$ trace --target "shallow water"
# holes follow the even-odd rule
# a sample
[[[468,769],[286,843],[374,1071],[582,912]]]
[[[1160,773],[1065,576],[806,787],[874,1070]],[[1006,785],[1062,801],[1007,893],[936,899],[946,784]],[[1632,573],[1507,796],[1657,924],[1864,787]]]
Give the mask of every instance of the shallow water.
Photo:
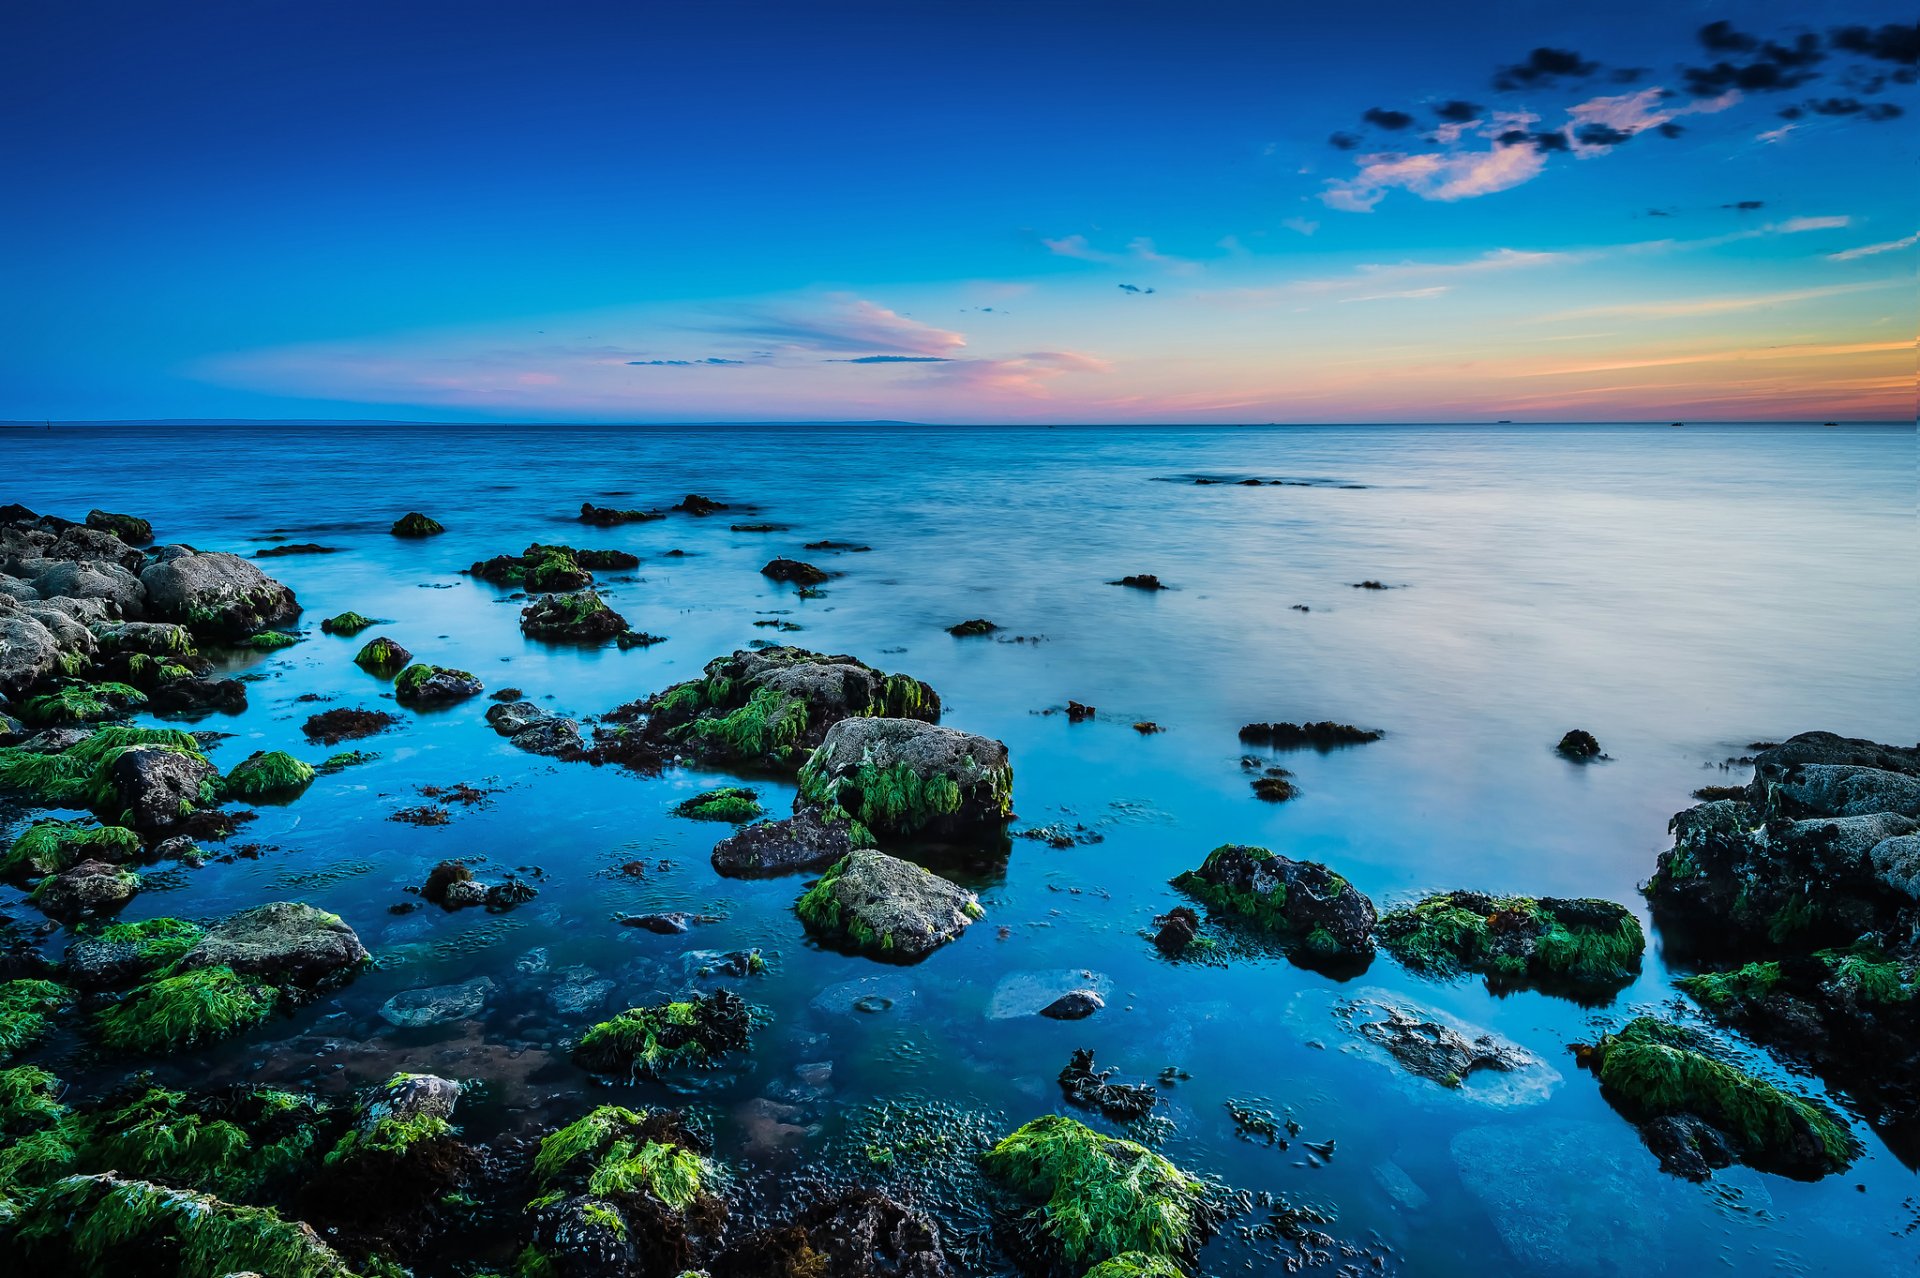
[[[183,1079],[228,1071],[343,1090],[403,1067],[488,1080],[468,1134],[536,1131],[610,1097],[568,1061],[560,1041],[600,1016],[554,1013],[543,988],[576,963],[616,982],[604,1013],[686,989],[689,951],[761,946],[772,969],[738,985],[767,1015],[750,1062],[690,1083],[747,1200],[776,1195],[798,1168],[838,1167],[911,1184],[955,1207],[948,1230],[981,1273],[1001,1272],[970,1211],[962,1162],[905,1146],[891,1173],[865,1163],[859,1120],[876,1101],[937,1102],[893,1125],[966,1145],[1063,1105],[1053,1078],[1076,1046],[1136,1081],[1175,1065],[1192,1076],[1167,1089],[1163,1151],[1189,1169],[1323,1213],[1348,1262],[1410,1273],[1804,1273],[1915,1268],[1916,1187],[1911,1166],[1861,1123],[1867,1153],[1851,1171],[1810,1185],[1736,1168],[1699,1187],[1666,1177],[1567,1050],[1634,1013],[1678,1001],[1656,932],[1641,979],[1603,1006],[1411,977],[1386,955],[1347,983],[1261,956],[1218,967],[1161,962],[1141,932],[1178,898],[1165,881],[1229,840],[1329,863],[1385,907],[1439,887],[1610,897],[1636,908],[1672,814],[1749,742],[1816,728],[1904,743],[1920,736],[1920,585],[1912,427],[1017,429],[769,428],[100,428],[0,434],[9,499],[74,517],[94,505],[148,515],[160,539],[248,553],[279,540],[320,541],[341,553],[267,561],[307,607],[310,637],[280,654],[241,658],[252,708],[195,724],[237,733],[211,756],[224,767],[263,747],[321,758],[299,727],[319,705],[378,705],[386,687],[349,663],[360,642],[318,634],[318,618],[354,608],[418,654],[584,717],[691,676],[711,657],[771,637],[917,675],[943,694],[946,723],[1006,740],[1016,768],[1017,826],[1082,821],[1104,841],[1063,851],[1015,838],[1008,856],[948,870],[980,890],[989,918],[918,967],[892,968],[810,946],[789,909],[806,880],[724,881],[706,859],[723,828],[670,816],[672,804],[719,778],[561,765],[514,751],[484,725],[481,698],[357,744],[382,754],[247,824],[232,843],[264,845],[257,857],[165,876],[125,916],[211,915],[270,899],[301,898],[341,913],[384,961],[343,992],[202,1057],[158,1066]],[[642,568],[602,577],[602,593],[638,627],[670,638],[647,650],[576,650],[523,639],[516,599],[457,570],[536,540],[632,549]],[[1375,988],[1514,1038],[1552,1066],[1537,1088],[1440,1090],[1372,1059],[1332,1016],[1333,1002]],[[1275,806],[1252,797],[1235,732],[1245,721],[1334,719],[1386,730],[1374,745],[1285,755],[1301,797]],[[387,912],[443,856],[541,868],[540,897],[508,915]],[[1111,980],[1107,1010],[1079,1024],[990,1016],[997,985],[1021,974],[1068,970]],[[481,1023],[398,1031],[374,1014],[393,992],[478,976],[499,984]],[[573,519],[580,502],[664,507],[689,490],[754,507],[789,533],[730,533],[727,514],[596,531]],[[498,786],[489,802],[428,829],[386,820],[426,783]],[[1291,1246],[1231,1229],[1202,1256],[1205,1272],[1281,1272]],[[1236,1136],[1228,1099],[1292,1115],[1302,1130],[1288,1150]],[[844,572],[810,601],[756,573],[776,553]],[[823,988],[884,977],[887,1011],[850,1014],[812,1006]],[[617,926],[619,913],[668,907],[721,916],[681,937]],[[1583,768],[1550,749],[1571,726],[1592,729],[1613,758]],[[433,514],[449,532],[413,543],[385,531],[407,509]],[[943,627],[979,615],[1007,628],[997,637],[953,640]],[[795,1065],[832,1061],[824,1096],[804,1096]],[[1311,480],[1288,486],[1194,485],[1196,475]],[[766,1121],[762,1096],[800,1101],[789,1130]],[[1145,571],[1173,587],[1154,595],[1103,583]],[[1093,723],[1040,713],[1071,698],[1099,707]],[[869,554],[803,554],[821,538],[871,544]],[[785,809],[791,788],[755,780],[769,809]],[[622,1099],[666,1103],[674,1093],[643,1084]],[[515,970],[538,947],[548,972]]]

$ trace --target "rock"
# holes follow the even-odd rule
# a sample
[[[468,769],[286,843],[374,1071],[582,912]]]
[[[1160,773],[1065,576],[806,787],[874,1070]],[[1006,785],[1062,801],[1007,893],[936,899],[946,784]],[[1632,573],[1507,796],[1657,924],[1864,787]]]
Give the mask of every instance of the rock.
[[[1155,574],[1135,574],[1105,583],[1148,591],[1158,591],[1168,589]]]
[[[163,659],[174,659],[194,653],[194,644],[191,632],[184,626],[175,623],[127,621],[101,627],[96,633],[99,649],[104,653],[139,653]]]
[[[617,724],[643,719],[645,740],[663,749],[679,750],[702,762],[745,764],[782,771],[796,769],[836,723],[846,718],[883,715],[937,721],[941,700],[931,687],[906,675],[889,675],[846,655],[828,655],[785,646],[740,650],[707,663],[702,678],[681,683],[642,701],[618,709],[607,717]]]
[[[164,745],[141,745],[121,750],[109,765],[105,778],[114,798],[110,805],[135,829],[150,834],[170,831],[184,822],[196,808],[210,806],[215,798],[212,789],[219,772],[200,754]]]
[[[633,509],[617,509],[597,506],[583,501],[578,518],[582,522],[601,527],[606,527],[629,523],[644,522],[666,518],[662,512]]]
[[[1055,1020],[1080,1020],[1090,1016],[1105,1007],[1105,1001],[1098,992],[1079,988],[1062,995],[1041,1009],[1038,1015]]]
[[[411,662],[413,654],[397,642],[386,636],[381,636],[373,639],[363,646],[354,659],[355,664],[371,673],[390,678],[397,674]]]
[[[198,939],[203,929],[177,919],[161,918],[74,936],[69,943],[60,967],[60,980],[66,985],[85,991],[124,989],[167,966]]]
[[[347,740],[356,740],[375,735],[400,722],[400,717],[387,711],[342,707],[321,712],[309,717],[303,725],[303,733],[310,740],[319,744],[331,746]]]
[[[146,592],[148,613],[161,620],[180,622],[198,635],[217,640],[242,639],[268,627],[292,623],[302,611],[293,592],[244,558],[223,552],[190,552],[162,559],[140,571],[139,579]]]
[[[473,875],[468,865],[456,860],[443,860],[433,867],[421,888],[421,896],[430,903],[455,908],[455,904],[449,900],[449,892],[458,885],[473,882]],[[464,904],[472,904],[478,901],[465,901]]]
[[[832,727],[799,774],[796,807],[812,806],[830,814],[837,807],[879,837],[977,838],[1001,833],[1011,815],[1013,774],[1003,742],[910,719],[860,718],[843,720]]]
[[[725,1249],[708,1268],[713,1278],[950,1278],[954,1272],[942,1252],[938,1230],[932,1218],[873,1189],[855,1188],[808,1207],[787,1222],[746,1236]]]
[[[208,712],[239,714],[247,708],[246,685],[235,679],[211,679],[188,677],[173,679],[161,684],[149,694],[149,708],[157,713],[191,715]]]
[[[460,1083],[431,1074],[397,1073],[365,1095],[356,1109],[354,1126],[364,1136],[372,1136],[383,1123],[409,1123],[425,1119],[450,1120],[464,1091]]]
[[[494,982],[486,976],[478,976],[463,982],[400,992],[388,999],[379,1009],[379,1015],[390,1024],[403,1028],[417,1028],[473,1019],[480,1015],[495,987]]]
[[[1112,994],[1112,980],[1104,974],[1085,968],[1060,969],[1011,972],[1001,978],[991,994],[986,1012],[989,1020],[1005,1020],[1041,1015],[1047,1007],[1076,991],[1091,993],[1103,999]]]
[[[1920,902],[1920,835],[1907,834],[1890,838],[1877,843],[1869,852],[1869,861],[1877,878],[1884,884],[1914,901]]]
[[[590,590],[579,593],[542,595],[521,611],[521,631],[529,637],[558,642],[589,643],[603,642],[629,630],[627,620],[606,604],[596,592]]]
[[[601,1008],[615,988],[615,982],[600,976],[591,969],[583,966],[575,966],[560,971],[561,981],[548,989],[545,994],[546,1001],[558,1013],[564,1015],[578,1015]]]
[[[681,1002],[632,1008],[589,1029],[574,1046],[573,1059],[586,1069],[635,1079],[658,1079],[677,1067],[709,1067],[722,1056],[747,1049],[751,1031],[751,1017],[745,1001],[730,990],[722,989]]]
[[[896,962],[918,961],[955,938],[984,913],[973,893],[908,862],[874,850],[855,850],[829,869],[795,906],[808,931],[823,940]]]
[[[141,546],[149,544],[153,539],[152,525],[148,520],[129,514],[108,512],[97,508],[89,511],[85,520],[87,527],[110,533],[130,545]]]
[[[809,563],[785,558],[775,558],[762,567],[761,574],[774,581],[805,586],[816,586],[824,583],[830,579],[831,574]]]
[[[402,705],[419,706],[444,705],[476,696],[484,692],[484,684],[470,672],[417,662],[401,671],[395,682],[395,697]]]
[[[728,504],[717,501],[696,493],[689,493],[671,508],[680,512],[702,517],[730,509]]]
[[[1093,1109],[1118,1122],[1130,1122],[1146,1116],[1153,1109],[1159,1098],[1157,1091],[1150,1085],[1110,1082],[1115,1070],[1093,1071],[1094,1051],[1085,1048],[1073,1051],[1069,1064],[1061,1072],[1058,1080],[1068,1100],[1077,1105]]]
[[[693,918],[689,913],[680,911],[669,911],[624,916],[619,920],[623,925],[662,935],[680,934],[690,930]]]
[[[212,924],[201,939],[179,961],[180,971],[223,965],[245,975],[256,975],[277,985],[291,985],[307,991],[331,990],[351,978],[370,957],[355,932],[337,916],[300,902],[275,902],[233,914]]]
[[[1807,765],[1843,765],[1872,768],[1920,776],[1920,747],[1911,748],[1881,744],[1857,738],[1847,738],[1826,732],[1810,732],[1796,735],[1785,742],[1758,750],[1754,758],[1756,803],[1763,797],[1765,787],[1783,780]]]
[[[1484,1207],[1499,1238],[1524,1271],[1573,1278],[1615,1278],[1622,1274],[1657,1274],[1670,1263],[1673,1223],[1663,1195],[1649,1191],[1644,1172],[1625,1168],[1613,1151],[1619,1142],[1612,1131],[1599,1123],[1553,1120],[1470,1128],[1452,1137],[1450,1151],[1464,1185]]]
[[[498,585],[520,587],[531,593],[578,591],[592,584],[592,566],[630,567],[638,565],[638,558],[620,551],[579,552],[567,546],[534,543],[518,556],[499,556],[474,564],[467,570],[470,574]]]
[[[444,527],[437,521],[419,512],[410,512],[394,522],[390,529],[392,535],[403,538],[421,538],[435,535],[445,532]]]
[[[1296,861],[1261,848],[1244,845],[1224,845],[1211,851],[1201,866],[1175,878],[1172,885],[1209,905],[1212,909],[1258,927],[1308,955],[1330,958],[1368,959],[1374,952],[1373,931],[1376,919],[1373,904],[1346,880],[1317,862]]]
[[[532,885],[516,877],[509,876],[504,882],[486,887],[483,900],[486,907],[490,912],[499,913],[507,911],[536,898],[539,893]]]
[[[62,648],[52,633],[37,620],[16,608],[0,602],[0,693],[10,698],[22,694],[49,677],[60,667]]]
[[[1713,1171],[1726,1168],[1737,1161],[1735,1152],[1722,1133],[1702,1119],[1690,1114],[1670,1114],[1648,1120],[1640,1126],[1641,1138],[1658,1159],[1662,1170],[1694,1182],[1709,1180]]]
[[[1153,939],[1154,946],[1163,954],[1169,957],[1177,957],[1183,954],[1199,934],[1199,917],[1191,907],[1177,906],[1165,914],[1154,918],[1154,925],[1157,930]]]
[[[1920,775],[1850,764],[1795,764],[1773,769],[1766,784],[1765,800],[1767,811],[1790,817],[1858,817],[1889,813],[1920,819]]]
[[[140,882],[138,876],[122,866],[98,860],[84,860],[42,881],[31,894],[30,901],[49,917],[70,925],[86,919],[109,916],[118,912],[138,893]]]
[[[1337,1015],[1356,1033],[1383,1048],[1391,1058],[1410,1073],[1449,1088],[1458,1088],[1476,1070],[1509,1072],[1542,1066],[1541,1060],[1532,1053],[1487,1031],[1472,1037],[1428,1009],[1415,1009],[1371,997],[1358,997],[1337,1006]]]
[[[814,809],[805,809],[788,819],[757,822],[744,827],[715,845],[711,858],[715,871],[730,877],[772,876],[821,868],[837,861],[855,849],[848,822],[825,822]]]
[[[1379,921],[1380,936],[1387,949],[1411,968],[1445,977],[1469,970],[1484,973],[1495,987],[1524,982],[1609,987],[1624,985],[1638,974],[1646,941],[1638,920],[1622,906],[1605,900],[1489,896],[1480,892],[1456,891],[1432,895],[1410,906],[1391,911]]]
[[[1345,746],[1375,742],[1383,737],[1381,732],[1328,721],[1308,723],[1250,723],[1241,728],[1238,735],[1241,742],[1281,750],[1311,748],[1325,752]]]
[[[42,598],[49,600],[57,598],[98,600],[105,604],[108,615],[115,618],[138,619],[146,612],[147,594],[142,582],[127,568],[117,563],[98,561],[67,561],[50,565],[33,578],[33,585]]]
[[[550,716],[536,720],[511,736],[510,743],[517,748],[535,754],[566,759],[579,759],[587,753],[587,745],[581,734],[578,723],[572,719]]]
[[[550,716],[534,703],[529,701],[515,701],[510,703],[492,705],[485,713],[486,722],[502,735],[510,737],[536,722]]]
[[[1556,751],[1564,757],[1578,761],[1587,761],[1604,757],[1600,744],[1591,733],[1581,729],[1573,729],[1563,735],[1556,747]]]
[[[982,617],[960,622],[948,627],[946,632],[956,637],[971,637],[987,635],[1001,629],[998,625]]]

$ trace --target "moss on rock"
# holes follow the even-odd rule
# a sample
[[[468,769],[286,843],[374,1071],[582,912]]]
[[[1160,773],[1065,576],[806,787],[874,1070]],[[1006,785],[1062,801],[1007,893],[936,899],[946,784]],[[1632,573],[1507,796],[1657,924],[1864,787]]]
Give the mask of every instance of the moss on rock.
[[[234,767],[227,775],[223,784],[224,793],[232,797],[251,801],[294,798],[311,783],[317,773],[312,766],[282,751],[255,752]]]
[[[29,723],[52,725],[83,723],[123,717],[147,704],[146,694],[131,685],[115,682],[86,683],[76,682],[25,700],[20,705],[20,716]]]
[[[741,787],[722,787],[698,794],[677,804],[674,810],[677,815],[693,819],[739,823],[753,820],[765,814],[754,790]]]
[[[142,841],[134,831],[119,826],[86,824],[55,819],[38,821],[17,836],[0,862],[0,878],[17,883],[61,872],[85,859],[124,864],[138,859],[142,851]]]
[[[1639,970],[1646,939],[1638,920],[1621,905],[1603,900],[1491,896],[1473,891],[1439,893],[1385,915],[1380,922],[1381,943],[1409,967],[1444,977],[1474,970],[1492,979],[1592,986],[1619,986],[1633,979]]]
[[[51,1015],[71,1004],[74,996],[70,990],[52,981],[30,978],[0,983],[0,1061],[9,1060],[42,1040],[51,1027]]]
[[[227,966],[210,966],[159,977],[140,986],[125,1001],[96,1013],[95,1026],[102,1043],[117,1050],[142,1054],[165,1054],[231,1037],[269,1018],[281,999],[275,987],[261,980],[242,976]]]
[[[393,536],[405,538],[420,538],[439,534],[445,531],[443,526],[437,521],[419,512],[410,512],[394,522],[390,529]]]
[[[752,1022],[744,1000],[729,990],[721,990],[687,1000],[629,1009],[588,1029],[573,1049],[575,1061],[596,1072],[625,1074],[632,1079],[660,1079],[669,1069],[706,1067],[728,1052],[746,1049]]]
[[[367,642],[354,657],[355,664],[371,673],[391,678],[407,667],[413,655],[395,640],[381,635]]]
[[[1372,903],[1347,880],[1318,862],[1292,860],[1257,846],[1230,844],[1213,849],[1198,868],[1174,877],[1173,887],[1207,904],[1213,910],[1277,938],[1299,955],[1338,959],[1369,959],[1373,953],[1375,913]]]
[[[350,637],[376,624],[375,619],[367,617],[352,610],[348,610],[322,620],[321,628],[324,633],[341,635]]]

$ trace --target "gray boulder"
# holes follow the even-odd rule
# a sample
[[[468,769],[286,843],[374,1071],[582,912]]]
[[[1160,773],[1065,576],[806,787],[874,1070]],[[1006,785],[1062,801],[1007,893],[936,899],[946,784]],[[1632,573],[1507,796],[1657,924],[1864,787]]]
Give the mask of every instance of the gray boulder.
[[[799,774],[796,808],[813,807],[828,813],[843,811],[878,837],[976,838],[1002,832],[1011,815],[1013,774],[1003,742],[909,718],[845,718],[831,728]]]
[[[40,621],[9,603],[0,603],[0,695],[17,696],[58,670],[62,650],[57,639]]]
[[[821,868],[836,862],[855,849],[851,823],[843,821],[826,822],[816,810],[808,808],[785,820],[757,822],[743,827],[716,844],[711,855],[713,867],[720,874],[735,877],[771,876]]]
[[[829,869],[800,899],[795,908],[808,931],[823,940],[890,961],[910,962],[921,959],[959,936],[970,924],[985,915],[974,893],[909,862],[869,848],[852,852]]]
[[[68,924],[115,914],[135,896],[139,889],[139,877],[124,867],[99,860],[85,860],[41,882],[30,896],[31,903],[49,917]]]
[[[1769,786],[1768,799],[1771,809],[1792,816],[1856,817],[1882,813],[1894,813],[1912,818],[1920,816],[1920,775],[1850,764],[1806,764],[1787,769]]]
[[[289,985],[312,991],[327,990],[347,981],[370,957],[354,931],[337,916],[300,902],[275,902],[233,914],[211,925],[204,936],[179,960],[182,971],[223,965],[243,974],[256,975],[279,985]]]
[[[292,589],[268,576],[247,559],[224,552],[163,554],[139,575],[146,592],[149,614],[158,619],[180,622],[198,634],[217,639],[241,639],[271,626],[292,623],[301,611]]]
[[[106,604],[111,615],[118,618],[139,619],[145,611],[146,593],[141,582],[131,571],[115,562],[63,561],[49,565],[33,579],[34,588],[45,598],[63,597],[99,600]]]
[[[114,811],[126,814],[125,823],[144,833],[166,832],[181,824],[194,809],[209,804],[211,784],[218,778],[218,771],[202,755],[162,745],[135,746],[122,751],[109,767],[107,778],[115,797]]]
[[[550,716],[537,705],[531,701],[520,700],[491,706],[485,713],[486,722],[503,736],[511,737],[539,720]]]

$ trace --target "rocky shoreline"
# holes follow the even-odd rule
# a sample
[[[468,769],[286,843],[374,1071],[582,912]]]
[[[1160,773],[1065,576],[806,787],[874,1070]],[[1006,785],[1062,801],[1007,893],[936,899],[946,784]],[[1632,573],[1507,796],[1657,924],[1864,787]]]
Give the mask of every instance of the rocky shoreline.
[[[356,749],[311,762],[274,749],[216,764],[218,735],[143,720],[239,712],[247,684],[218,676],[210,651],[276,652],[300,642],[301,601],[248,557],[154,541],[147,518],[97,510],[77,522],[10,506],[0,515],[0,793],[34,812],[0,858],[0,878],[25,893],[0,956],[0,1253],[34,1272],[383,1276],[413,1272],[564,1278],[672,1275],[940,1278],[960,1271],[926,1207],[857,1183],[794,1198],[779,1222],[737,1220],[726,1168],[690,1109],[590,1104],[536,1141],[476,1139],[462,1125],[467,1082],[402,1071],[344,1101],[253,1083],[158,1087],[138,1067],[241,1037],[289,1011],[331,999],[377,962],[351,921],[291,898],[204,918],[192,910],[190,873],[176,916],[115,922],[153,873],[205,865],[260,802],[295,803],[317,776],[357,766]],[[1014,817],[1015,770],[1005,743],[947,724],[934,687],[851,656],[766,643],[714,657],[700,674],[582,722],[499,688],[483,722],[504,741],[563,766],[717,770],[743,781],[695,793],[676,815],[718,823],[711,867],[723,878],[796,878],[789,933],[893,971],[994,929],[978,893],[922,864],[930,849],[1004,849]],[[1751,783],[1678,814],[1646,890],[1656,926],[1698,969],[1678,982],[1704,1015],[1819,1071],[1880,1129],[1911,1127],[1920,1103],[1914,981],[1920,966],[1920,750],[1809,733],[1756,749]],[[1386,961],[1434,982],[1467,978],[1604,1006],[1640,972],[1647,939],[1636,914],[1617,902],[1449,890],[1382,910],[1335,868],[1249,845],[1223,844],[1169,884],[1185,898],[1129,943],[1167,963],[1220,963],[1270,953],[1344,981]],[[1035,1278],[1162,1278],[1195,1274],[1201,1248],[1251,1203],[1137,1140],[1088,1125],[1137,1123],[1156,1110],[1156,1086],[1112,1081],[1083,1049],[1059,1075],[1064,1100],[1085,1110],[1008,1125],[967,1158],[1005,1255]],[[1760,1075],[1722,1039],[1688,1018],[1618,1017],[1575,1057],[1669,1172],[1698,1180],[1735,1163],[1808,1180],[1847,1168],[1862,1150],[1848,1114]],[[752,1057],[767,1016],[750,998],[760,951],[714,952],[706,988],[613,1011],[567,1045],[582,1087],[681,1080]],[[1549,1069],[1535,1053],[1409,1001],[1362,990],[1329,1021],[1422,1088]],[[535,543],[466,568],[477,579],[527,592],[522,633],[552,644],[629,646],[645,641],[595,590],[594,572],[634,567],[632,554]],[[410,653],[349,607],[320,623],[326,634],[371,636],[350,660],[412,714],[486,695],[484,679]],[[536,878],[480,882],[463,860],[446,860],[418,888],[426,905],[507,913],[537,895]],[[58,1038],[128,1066],[124,1085],[83,1099],[36,1060]],[[1249,723],[1243,744],[1324,751],[1380,740],[1380,731],[1323,723]],[[470,1018],[487,989],[470,983],[395,996],[381,1014],[401,1026]],[[326,749],[396,729],[399,714],[339,706],[307,717],[303,735]],[[1033,1014],[1064,1020],[1100,1016],[1109,995],[1090,974],[1033,1000]],[[713,514],[729,506],[692,494],[665,510],[580,509],[589,528]],[[812,591],[835,575],[797,560],[773,559],[767,578]],[[766,819],[754,778],[796,785],[791,813]],[[676,933],[705,920],[662,911],[620,922]],[[412,511],[391,532],[426,541],[445,530]],[[1160,591],[1157,576],[1112,583]]]

